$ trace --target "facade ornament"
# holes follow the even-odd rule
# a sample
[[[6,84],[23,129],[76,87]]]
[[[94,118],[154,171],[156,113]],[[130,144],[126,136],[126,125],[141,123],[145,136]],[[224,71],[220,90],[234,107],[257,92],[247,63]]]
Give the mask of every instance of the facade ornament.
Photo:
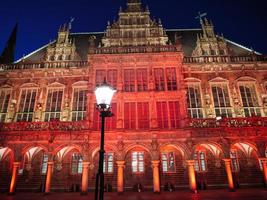
[[[205,97],[205,105],[206,115],[208,118],[212,118],[213,116],[213,109],[211,103],[211,98],[209,94],[206,94]]]
[[[42,121],[43,109],[42,104],[40,101],[37,105],[37,108],[35,112],[35,122],[39,122]]]
[[[234,108],[234,112],[236,116],[237,117],[241,117],[245,114],[244,113],[243,107],[242,107],[237,94],[235,89],[234,88],[233,97]]]
[[[10,103],[9,109],[7,115],[6,122],[9,123],[13,122],[14,120],[16,111],[15,110],[17,101],[13,99],[12,101],[11,99],[11,105]]]
[[[263,109],[264,115],[267,116],[267,95],[265,94],[263,95],[262,95]]]
[[[70,114],[69,99],[65,99],[65,103],[62,113],[62,121],[69,121],[70,115]]]

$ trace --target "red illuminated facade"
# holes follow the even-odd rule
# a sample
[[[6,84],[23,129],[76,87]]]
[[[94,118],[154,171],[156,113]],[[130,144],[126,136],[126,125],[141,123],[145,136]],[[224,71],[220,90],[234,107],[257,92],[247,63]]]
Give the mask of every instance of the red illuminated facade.
[[[200,19],[201,29],[175,30],[165,30],[160,20],[156,21],[151,19],[149,10],[142,7],[140,0],[128,0],[126,8],[120,10],[118,20],[108,24],[105,33],[70,33],[69,27],[63,26],[59,30],[57,39],[11,65],[0,65],[0,190],[12,193],[16,191],[39,191],[47,193],[54,191],[78,191],[85,193],[93,191],[96,172],[98,168],[98,152],[100,137],[100,118],[96,106],[94,88],[105,80],[117,90],[112,102],[113,117],[107,119],[105,137],[105,157],[104,164],[106,191],[118,192],[147,190],[156,192],[176,190],[180,188],[189,188],[193,191],[218,187],[227,187],[231,190],[241,187],[255,186],[262,187],[267,185],[267,87],[267,58],[253,51],[215,34],[213,24],[206,19]]]

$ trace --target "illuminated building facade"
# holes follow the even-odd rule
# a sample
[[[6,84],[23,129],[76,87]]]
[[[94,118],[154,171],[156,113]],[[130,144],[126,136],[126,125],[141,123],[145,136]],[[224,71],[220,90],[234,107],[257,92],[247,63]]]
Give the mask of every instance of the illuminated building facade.
[[[215,187],[229,187],[231,191],[239,187],[267,185],[267,117],[267,58],[253,51],[215,34],[213,24],[206,19],[200,18],[201,29],[179,30],[165,30],[160,20],[151,20],[149,8],[142,8],[140,0],[127,0],[127,7],[120,10],[118,20],[108,24],[105,33],[71,33],[69,26],[63,26],[59,29],[57,39],[11,65],[0,65],[0,187],[2,191],[42,191],[48,193],[52,191],[79,191],[86,193],[94,188],[95,175],[98,168],[98,151],[100,135],[100,117],[95,105],[94,88],[103,82],[104,78],[117,90],[112,105],[113,116],[106,121],[105,149],[106,151],[104,163],[106,190],[116,192],[149,190],[155,192],[176,190],[180,188],[189,188],[193,191]]]

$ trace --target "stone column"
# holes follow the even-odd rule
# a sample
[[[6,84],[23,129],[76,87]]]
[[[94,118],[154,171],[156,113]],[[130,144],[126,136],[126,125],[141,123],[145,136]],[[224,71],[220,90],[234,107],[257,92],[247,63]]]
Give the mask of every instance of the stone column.
[[[264,178],[265,187],[267,187],[267,158],[259,158],[260,162],[261,160],[262,166],[262,167]]]
[[[230,192],[231,191],[235,191],[233,180],[233,178],[231,168],[231,159],[223,159],[224,163],[225,163],[225,167],[228,180],[228,184]]]
[[[53,164],[55,164],[51,161],[47,163],[47,170],[46,179],[45,190],[45,194],[49,194],[50,192],[51,181],[52,177],[53,169]]]
[[[194,162],[196,161],[192,160],[187,160],[188,171],[189,179],[190,190],[194,193],[197,193],[196,179],[195,175]]]
[[[153,185],[154,193],[160,193],[160,184],[159,169],[159,165],[160,161],[158,160],[153,160],[155,161],[151,161],[153,170]]]
[[[118,166],[117,173],[117,189],[118,193],[123,193],[124,189],[124,173],[125,161],[118,161],[116,162],[117,164],[117,168]]]
[[[14,194],[16,185],[17,179],[18,170],[20,165],[20,162],[13,162],[12,175],[11,181],[10,184],[9,194]]]
[[[82,178],[82,184],[81,193],[82,195],[86,195],[88,191],[88,176],[89,164],[91,163],[84,161],[83,161]]]

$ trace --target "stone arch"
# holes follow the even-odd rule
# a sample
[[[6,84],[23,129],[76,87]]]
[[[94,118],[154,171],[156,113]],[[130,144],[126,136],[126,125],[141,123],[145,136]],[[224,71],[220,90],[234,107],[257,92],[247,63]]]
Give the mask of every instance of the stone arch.
[[[70,151],[74,150],[78,151],[81,155],[82,153],[82,147],[78,145],[74,144],[70,144],[72,145],[63,145],[55,149],[53,152],[54,159],[58,159],[58,161],[62,161],[65,155],[66,156]]]
[[[15,159],[14,158],[14,153],[10,148],[6,147],[0,147],[0,162],[4,160],[7,156],[10,156],[11,160]]]
[[[160,144],[159,150],[160,148],[160,151],[165,148],[167,147],[171,147],[175,149],[179,152],[180,152],[184,159],[188,159],[190,158],[190,154],[187,148],[187,146],[186,148],[183,144],[171,143],[165,143],[161,145]]]
[[[148,152],[151,157],[152,157],[151,151],[150,148],[145,145],[141,144],[133,144],[126,146],[124,149],[124,160],[126,156],[132,149],[136,148],[140,148],[143,149]]]
[[[246,141],[238,141],[240,142],[235,142],[231,145],[231,149],[236,148],[242,151],[247,158],[250,158],[253,154],[254,152],[258,159],[259,155],[259,153],[257,148],[256,145],[250,142]]]
[[[94,158],[97,154],[100,149],[100,147],[98,146],[94,146],[90,151],[90,152],[91,157],[89,158],[93,160]],[[117,151],[117,147],[113,145],[108,144],[106,145],[105,146],[105,151],[108,151],[106,150],[114,152],[114,155]]]
[[[203,142],[196,144],[193,149],[191,156],[191,158],[193,158],[195,151],[199,149],[203,149],[203,148],[211,152],[213,156],[217,159],[221,156],[220,155],[224,158],[225,158],[225,151],[224,153],[223,149],[220,144],[213,142]]]
[[[35,144],[37,145],[33,145],[27,146],[23,148],[21,153],[23,158],[25,156],[26,156],[32,160],[36,154],[43,150],[45,152],[49,151],[48,150],[47,147],[41,144]]]

